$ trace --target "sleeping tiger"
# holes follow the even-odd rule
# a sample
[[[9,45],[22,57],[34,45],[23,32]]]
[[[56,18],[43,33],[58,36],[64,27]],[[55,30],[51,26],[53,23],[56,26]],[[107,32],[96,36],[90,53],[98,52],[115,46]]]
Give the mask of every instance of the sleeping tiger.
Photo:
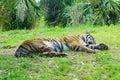
[[[102,43],[100,44],[96,44],[96,42],[94,38],[90,33],[90,32],[87,31],[86,34],[85,34],[81,36],[80,35],[68,36],[56,39],[36,39],[24,41],[18,48],[15,53],[15,56],[18,57],[22,56],[24,57],[34,53],[39,54],[41,56],[53,57],[54,56],[58,57],[61,56],[66,56],[65,52],[64,54],[63,51],[70,50],[81,51],[85,51],[89,53],[95,53],[97,48],[97,50],[108,50],[108,46]]]

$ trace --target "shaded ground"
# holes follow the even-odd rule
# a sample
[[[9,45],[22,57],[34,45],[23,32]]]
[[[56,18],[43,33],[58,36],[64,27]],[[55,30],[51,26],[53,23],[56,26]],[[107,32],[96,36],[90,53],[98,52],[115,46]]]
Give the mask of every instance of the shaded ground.
[[[17,47],[13,48],[5,48],[7,49],[1,48],[0,51],[0,55],[4,55],[5,57],[5,55],[9,56],[13,56],[17,48]]]

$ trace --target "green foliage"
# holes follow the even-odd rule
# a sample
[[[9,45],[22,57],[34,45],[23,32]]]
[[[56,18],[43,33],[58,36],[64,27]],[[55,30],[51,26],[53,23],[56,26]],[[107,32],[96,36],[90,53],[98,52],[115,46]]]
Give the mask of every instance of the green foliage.
[[[101,0],[101,3],[98,4],[100,4],[97,9],[96,7],[94,10],[94,18],[95,18],[93,23],[96,24],[100,24],[104,25],[105,24],[109,25],[110,24],[115,24],[119,21],[120,15],[120,5],[118,4],[119,3],[112,0]]]
[[[99,25],[105,25],[116,24],[120,22],[120,1],[114,0],[40,0],[40,2],[38,3],[34,0],[16,0],[10,1],[12,0],[6,0],[8,1],[1,0],[0,3],[0,29],[4,30],[23,29],[31,29],[35,26],[36,20],[37,22],[39,18],[40,20],[41,15],[44,16],[45,22],[50,26],[62,26],[64,27],[70,25],[77,26],[80,24]]]
[[[63,9],[67,6],[72,4],[73,0],[49,0],[45,3],[49,5],[46,5],[46,10],[45,19],[48,24],[48,25],[52,26],[50,25],[55,26],[59,24],[66,25],[66,23],[65,23],[67,18],[63,17],[62,18]]]
[[[13,2],[10,1],[12,0],[8,0],[6,1],[2,0],[0,4],[1,8],[0,6],[0,22],[2,25],[0,26],[5,26],[2,24],[9,24],[7,25],[13,24],[9,22],[13,19],[11,18],[14,18],[14,15],[13,14],[15,13],[15,9],[13,8],[17,5],[15,4],[19,1],[13,0]]]
[[[0,10],[0,14],[1,12],[0,16],[2,20],[0,20],[3,25],[1,26],[3,26],[2,29],[5,30],[21,29],[30,29],[34,26],[35,22],[37,19],[39,15],[39,10],[40,10],[37,4],[34,0],[33,1],[29,0],[16,0],[18,1],[14,0],[16,1],[6,0],[8,1],[3,2],[5,1],[0,1],[2,2],[1,5],[2,6]]]
[[[85,2],[79,2],[81,3],[77,3],[72,6],[67,7],[65,10],[66,13],[64,13],[66,17],[67,16],[70,17],[71,20],[69,24],[73,24],[71,25],[76,26],[80,24],[80,23],[84,24],[88,22],[92,22],[93,20],[93,13],[92,15],[93,11],[93,10],[89,3]]]
[[[63,17],[64,16],[70,17],[68,18],[68,22],[71,22],[68,24],[71,24],[75,26],[80,24],[81,23],[85,23],[101,25],[106,25],[115,24],[119,22],[120,16],[120,6],[119,2],[112,0],[98,0],[100,1],[96,0],[97,1],[93,0],[95,1],[91,0],[80,0],[82,1],[77,1],[74,5],[66,7]],[[69,21],[70,20],[72,21]]]

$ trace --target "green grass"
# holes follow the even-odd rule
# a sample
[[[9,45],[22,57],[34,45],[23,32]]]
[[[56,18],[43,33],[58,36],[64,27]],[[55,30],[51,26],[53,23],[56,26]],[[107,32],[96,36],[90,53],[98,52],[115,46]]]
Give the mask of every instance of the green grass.
[[[85,26],[81,25],[83,26],[75,27],[71,27],[61,28],[57,27],[53,28],[42,27],[38,27],[32,30],[18,30],[8,31],[4,32],[0,31],[0,80],[120,80],[120,25],[102,26],[92,27],[88,25]],[[54,58],[38,57],[36,54],[33,59],[28,57],[24,58],[16,58],[13,56],[16,49],[11,48],[9,49],[2,49],[5,47],[15,46],[17,47],[25,40],[37,38],[52,38],[65,36],[69,35],[80,34],[84,34],[86,30],[90,29],[91,33],[95,38],[97,42],[97,43],[101,43],[101,42],[106,44],[110,47],[108,51],[99,51],[98,53],[94,54],[89,54],[85,52],[67,51],[65,52],[69,55],[66,57],[52,57]]]

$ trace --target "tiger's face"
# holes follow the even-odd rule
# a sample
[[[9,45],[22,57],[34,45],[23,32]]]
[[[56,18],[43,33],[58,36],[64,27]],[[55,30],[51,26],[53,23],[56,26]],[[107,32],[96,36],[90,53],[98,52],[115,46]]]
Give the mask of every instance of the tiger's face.
[[[92,44],[96,44],[96,42],[93,36],[89,35],[89,37],[87,34],[86,38],[86,42],[88,45]]]
[[[88,45],[92,44],[96,44],[96,42],[93,36],[89,34],[91,33],[90,32],[86,32],[86,34],[85,34],[81,37],[84,42]]]

